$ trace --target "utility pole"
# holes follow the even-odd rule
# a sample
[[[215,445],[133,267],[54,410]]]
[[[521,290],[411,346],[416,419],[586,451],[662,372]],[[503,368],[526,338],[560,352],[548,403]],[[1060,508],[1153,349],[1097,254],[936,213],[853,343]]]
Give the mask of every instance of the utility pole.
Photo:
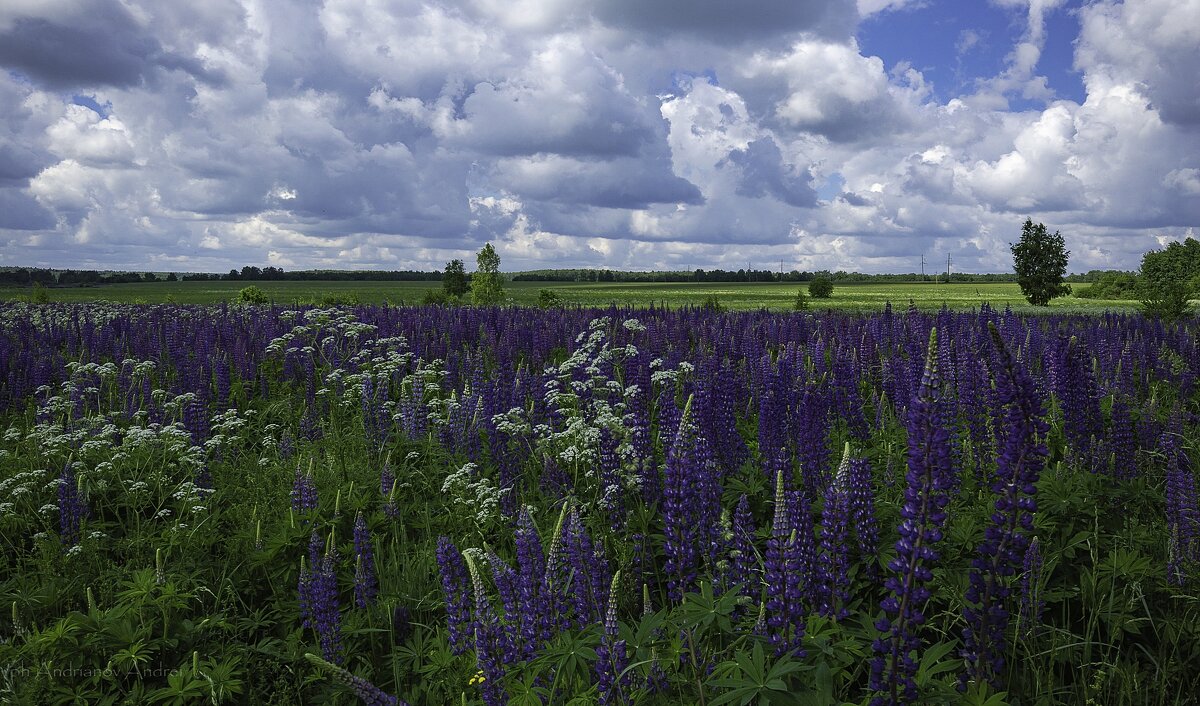
[[[924,254],[921,254],[920,267],[921,265],[921,281],[924,282],[925,280],[925,271],[926,259]]]
[[[783,280],[783,260],[782,257],[780,261],[779,276],[779,281],[782,282]]]
[[[947,257],[947,266],[946,270],[947,282],[948,284],[950,282],[952,261],[952,256],[948,252]]]

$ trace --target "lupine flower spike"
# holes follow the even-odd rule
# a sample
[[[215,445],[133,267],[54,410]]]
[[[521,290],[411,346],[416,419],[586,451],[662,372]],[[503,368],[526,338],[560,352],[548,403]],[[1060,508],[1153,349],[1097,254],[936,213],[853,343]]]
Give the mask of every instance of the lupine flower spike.
[[[926,585],[932,578],[931,566],[939,559],[934,547],[941,539],[952,480],[950,436],[944,417],[942,380],[938,366],[937,328],[930,331],[925,367],[920,388],[908,411],[908,472],[895,558],[888,567],[892,574],[884,583],[888,594],[881,604],[885,614],[876,625],[883,634],[872,644],[876,655],[871,664],[870,687],[878,693],[871,701],[872,706],[895,706],[917,703],[918,694],[915,678],[922,641],[918,632],[925,619],[921,608],[932,595]]]
[[[396,697],[385,692],[365,679],[354,675],[347,670],[310,653],[306,653],[305,658],[310,662],[329,674],[335,680],[348,688],[367,706],[407,706],[406,702],[402,701]]]
[[[1000,362],[996,385],[999,403],[1003,409],[1006,434],[1001,444],[996,472],[991,488],[996,497],[995,509],[969,573],[969,582],[965,597],[963,641],[967,668],[959,682],[964,688],[969,681],[984,681],[998,689],[1003,687],[1002,675],[1006,666],[1007,632],[1010,614],[1011,577],[1021,569],[1033,530],[1033,516],[1036,511],[1036,485],[1048,454],[1043,439],[1049,428],[1042,418],[1042,405],[1032,380],[1020,364],[1009,352],[997,329],[992,324],[991,331]]]

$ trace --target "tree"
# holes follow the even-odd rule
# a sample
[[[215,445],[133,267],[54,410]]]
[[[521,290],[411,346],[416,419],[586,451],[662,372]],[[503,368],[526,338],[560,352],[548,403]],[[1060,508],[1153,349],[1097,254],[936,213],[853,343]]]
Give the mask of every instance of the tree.
[[[832,277],[827,274],[819,274],[811,280],[808,288],[810,297],[821,299],[827,299],[832,297],[834,286]]]
[[[477,255],[477,271],[473,274],[470,285],[473,302],[478,305],[498,305],[504,300],[504,294],[500,270],[500,258],[491,244],[487,242]]]
[[[1035,224],[1028,217],[1022,227],[1022,234],[1018,243],[1010,244],[1014,260],[1014,269],[1023,295],[1033,306],[1048,306],[1051,299],[1070,294],[1072,288],[1063,281],[1067,268],[1069,253],[1066,249],[1063,237],[1057,231],[1051,236],[1042,223]]]
[[[447,263],[442,280],[443,290],[447,296],[456,298],[461,297],[467,293],[469,289],[469,285],[463,260],[458,259],[454,259]]]
[[[1144,310],[1147,315],[1166,318],[1178,318],[1187,313],[1190,300],[1200,288],[1200,242],[1188,237],[1183,243],[1172,242],[1163,250],[1150,251],[1143,256],[1140,277],[1140,288]]]

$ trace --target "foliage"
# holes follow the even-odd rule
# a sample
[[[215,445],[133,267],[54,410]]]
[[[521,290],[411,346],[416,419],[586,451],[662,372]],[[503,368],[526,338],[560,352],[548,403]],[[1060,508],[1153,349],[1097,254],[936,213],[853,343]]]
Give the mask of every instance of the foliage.
[[[239,290],[236,301],[240,304],[266,304],[270,303],[269,297],[262,289],[255,285],[250,285]]]
[[[420,300],[422,305],[435,305],[442,306],[449,305],[457,301],[449,296],[444,290],[430,289],[426,289]]]
[[[1143,308],[1147,315],[1166,318],[1178,318],[1189,312],[1190,300],[1200,289],[1200,241],[1188,237],[1183,243],[1173,242],[1162,250],[1150,251],[1143,256],[1140,274]]]
[[[35,281],[32,286],[30,291],[29,298],[30,303],[35,304],[46,304],[50,302],[50,298],[48,290],[40,281]]]
[[[558,293],[550,289],[543,288],[538,291],[537,306],[540,308],[555,308],[563,305],[563,299]]]
[[[343,306],[356,306],[360,304],[360,300],[356,294],[352,292],[347,293],[337,292],[325,292],[317,302],[317,306],[324,308]]]
[[[502,304],[505,296],[500,268],[500,258],[491,244],[487,242],[477,255],[477,270],[472,276],[470,286],[474,304],[488,306]]]
[[[0,303],[0,591],[7,615],[0,633],[0,702],[45,704],[428,703],[864,704],[889,694],[871,689],[870,664],[887,598],[923,587],[906,627],[919,647],[900,655],[921,704],[1187,704],[1200,687],[1200,511],[1194,462],[1200,440],[1196,348],[1200,322],[1153,322],[1134,314],[1028,316],[982,307],[976,312],[734,313],[701,309],[362,307],[348,309],[79,305]],[[1002,624],[1004,658],[973,682],[965,627],[989,605],[985,636]],[[927,464],[935,462],[945,517],[920,531],[937,545],[905,539],[928,510],[910,488]],[[913,584],[893,580],[920,553]],[[771,641],[783,629],[796,643]]]
[[[1135,300],[1139,298],[1139,285],[1137,277],[1134,273],[1122,272],[1104,272],[1090,286],[1075,291],[1074,296],[1087,299]]]
[[[834,283],[832,277],[826,274],[819,274],[813,278],[808,287],[808,292],[811,297],[819,299],[828,299],[832,297],[834,289]]]
[[[797,290],[795,296],[793,305],[793,309],[797,311],[805,311],[809,309],[808,294],[807,296],[803,290]]]
[[[1047,306],[1053,298],[1069,295],[1072,288],[1063,281],[1067,269],[1069,253],[1066,249],[1064,239],[1057,231],[1051,236],[1042,222],[1035,224],[1028,218],[1023,225],[1021,239],[1011,246],[1018,283],[1024,296],[1033,306]]]
[[[442,279],[443,290],[448,297],[460,298],[466,294],[470,289],[467,275],[465,271],[465,266],[463,261],[459,259],[454,259],[447,263]]]

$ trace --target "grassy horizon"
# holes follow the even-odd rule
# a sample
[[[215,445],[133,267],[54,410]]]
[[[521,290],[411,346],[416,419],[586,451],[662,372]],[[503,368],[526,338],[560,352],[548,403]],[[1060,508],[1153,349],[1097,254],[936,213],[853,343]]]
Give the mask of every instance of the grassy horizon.
[[[428,290],[441,291],[439,282],[331,281],[200,281],[174,282],[170,281],[70,287],[53,287],[46,290],[51,302],[89,302],[211,304],[234,300],[242,288],[255,284],[276,304],[319,303],[324,296],[355,297],[363,304],[418,304]],[[565,306],[603,307],[612,304],[635,307],[700,305],[712,298],[729,310],[792,310],[797,291],[807,292],[807,283],[744,282],[740,283],[691,282],[669,283],[624,282],[520,282],[506,282],[506,294],[513,305],[536,306],[539,290],[548,289],[558,294]],[[831,299],[808,299],[810,310],[881,310],[889,302],[895,307],[907,307],[911,301],[920,309],[976,309],[985,303],[1000,310],[1009,305],[1015,310],[1047,311],[1027,304],[1016,283],[907,283],[837,284]],[[1128,310],[1137,308],[1140,302],[1128,300],[1084,299],[1068,296],[1051,301],[1050,311],[1100,312],[1109,309]],[[0,287],[0,300],[27,299],[31,290],[27,287]]]

